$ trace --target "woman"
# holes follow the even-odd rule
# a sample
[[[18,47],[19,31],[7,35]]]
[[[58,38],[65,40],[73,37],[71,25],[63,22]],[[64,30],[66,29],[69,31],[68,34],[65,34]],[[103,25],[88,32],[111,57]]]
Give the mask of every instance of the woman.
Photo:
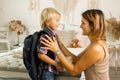
[[[47,40],[43,38],[41,42],[47,46],[43,48],[46,48],[54,52],[57,56],[59,60],[63,65],[66,70],[70,75],[74,76],[81,73],[83,71],[85,72],[85,76],[86,80],[109,80],[109,55],[106,42],[106,28],[104,15],[102,11],[97,9],[90,9],[92,10],[88,10],[83,13],[82,14],[82,18],[81,27],[83,31],[82,34],[88,36],[90,43],[88,47],[82,52],[77,56],[75,56],[67,50],[61,42],[60,40],[56,41],[54,38],[52,39],[46,35],[46,37],[49,39]],[[66,56],[71,56],[73,61],[73,63],[71,63],[64,57]],[[59,51],[61,50],[62,52]],[[59,43],[59,47],[58,45]]]

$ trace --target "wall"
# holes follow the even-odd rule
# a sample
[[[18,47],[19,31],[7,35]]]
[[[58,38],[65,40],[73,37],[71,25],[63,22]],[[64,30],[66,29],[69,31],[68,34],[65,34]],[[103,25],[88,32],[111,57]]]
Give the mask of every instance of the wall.
[[[45,1],[41,0],[38,0],[40,4],[39,5],[39,10],[34,11],[30,11],[29,8],[29,0],[0,0],[0,27],[4,27],[8,28],[9,24],[10,21],[15,19],[20,20],[21,20],[24,25],[26,25],[27,28],[29,28],[29,34],[33,33],[34,32],[39,30],[40,29],[39,18],[40,13],[42,9],[49,6],[54,7],[53,3],[51,2],[53,1],[43,0]],[[75,16],[71,19],[74,19],[70,22],[73,22],[74,20],[74,24],[77,23],[79,24],[80,18],[76,18],[76,17],[80,17],[81,16],[76,14],[79,13],[84,9],[80,9],[79,4],[78,3],[76,10],[75,8],[75,12],[73,12],[73,16]],[[11,32],[9,33],[13,36],[10,36],[10,42],[12,43],[16,43],[17,36],[16,36],[15,32]],[[22,44],[24,38],[26,34],[25,32],[24,34],[20,35],[20,40]],[[86,9],[88,7],[86,6],[87,4],[86,1],[86,0],[82,2],[85,3],[83,4],[80,5],[82,7]],[[86,3],[86,5],[83,5],[85,4]]]
[[[110,14],[111,13],[113,18],[114,17],[115,17],[120,19],[120,9],[119,11],[120,7],[119,9],[120,5],[120,0],[100,0],[99,3],[100,1],[99,8],[102,9],[104,11],[105,15],[106,18],[110,18],[111,17]]]
[[[34,30],[34,29],[38,30],[36,29],[39,25],[39,14],[38,14],[34,12],[35,13],[30,12],[28,5],[29,7],[29,0],[23,0],[25,1],[21,0],[0,0],[0,3],[1,7],[0,5],[1,9],[0,7],[2,15],[0,15],[1,16],[3,16],[2,20],[1,18],[0,21],[2,21],[2,24],[1,22],[0,26],[7,26],[8,22],[11,20],[18,19],[22,21],[23,23],[23,24],[27,25],[25,26],[30,28],[31,31],[31,29]],[[35,28],[33,28],[34,25]]]
[[[7,27],[7,29],[9,25],[8,25],[10,20],[17,19],[21,20],[24,25],[26,25],[27,28],[29,28],[29,34],[35,32],[33,31],[38,31],[40,29],[39,18],[40,13],[43,8],[50,6],[54,7],[54,6],[51,0],[38,0],[40,4],[39,5],[39,10],[34,11],[30,11],[29,8],[29,0],[0,0],[0,27]],[[105,14],[105,17],[108,18],[110,17],[110,11],[112,15],[113,16],[118,18],[120,15],[119,6],[120,0],[100,0],[99,3],[99,8],[102,9]],[[71,19],[73,20],[69,20],[69,21],[68,25],[69,23],[72,24],[79,25],[81,21],[80,22],[81,16],[82,15],[80,15],[83,11],[87,9],[87,0],[79,0],[77,5],[76,6],[75,10],[72,10],[75,12],[72,12]],[[13,36],[10,36],[10,40],[11,43],[16,43],[16,36],[15,32],[9,32],[11,33],[9,34]],[[27,33],[22,34],[24,35],[20,35],[20,40],[22,44],[23,40]],[[70,28],[74,29],[76,28],[72,27]],[[114,6],[113,4],[114,2]],[[64,20],[63,21],[64,23]]]
[[[9,24],[10,21],[15,19],[16,20],[21,20],[22,22],[22,24],[26,25],[27,28],[29,28],[29,33],[32,33],[36,31],[40,30],[39,21],[39,14],[40,10],[38,11],[39,10],[35,11],[30,11],[29,8],[29,0],[0,0],[0,27],[4,27],[8,28]],[[15,32],[9,32],[11,36],[10,37],[10,42],[16,44],[17,42],[16,43],[17,39],[17,36]],[[20,35],[20,41],[22,44],[24,37],[25,37],[27,33],[23,33],[25,34]],[[45,5],[44,7],[50,6],[52,4],[46,5],[45,6],[47,0],[44,0],[44,2],[40,4],[44,4],[42,5],[41,6]],[[42,6],[41,8],[43,8]]]

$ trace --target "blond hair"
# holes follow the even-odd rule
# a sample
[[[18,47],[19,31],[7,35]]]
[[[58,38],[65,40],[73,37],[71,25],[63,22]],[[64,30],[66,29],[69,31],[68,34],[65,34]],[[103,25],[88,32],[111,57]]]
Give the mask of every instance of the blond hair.
[[[47,26],[46,23],[48,21],[54,18],[56,15],[57,14],[61,16],[60,12],[59,12],[55,9],[50,7],[48,8],[43,9],[42,13],[41,11],[40,21],[41,27],[42,29]]]
[[[102,39],[102,40],[106,40],[106,25],[104,15],[102,11],[98,9],[90,9],[92,10],[88,10],[83,13],[82,12],[82,17],[86,19],[89,23],[89,25],[90,25],[92,30],[90,34],[90,37],[95,40]]]

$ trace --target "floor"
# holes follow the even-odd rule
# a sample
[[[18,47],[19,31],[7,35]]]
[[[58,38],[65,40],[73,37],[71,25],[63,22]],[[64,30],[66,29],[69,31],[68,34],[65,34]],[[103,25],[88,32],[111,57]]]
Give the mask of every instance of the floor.
[[[30,79],[18,78],[6,78],[0,77],[0,80],[30,80]]]
[[[120,80],[120,67],[118,67],[118,71],[116,73],[115,68],[116,67],[110,67],[110,80]],[[80,79],[79,78],[71,77],[61,77],[57,80],[85,80],[84,75],[84,73],[82,73],[82,75]],[[20,78],[22,79],[18,78],[4,78],[0,77],[0,80],[30,80],[28,79],[24,79]]]
[[[118,69],[116,73],[115,68],[116,67],[110,67],[110,80],[120,80],[120,67],[116,68]]]
[[[120,67],[117,68],[117,72],[115,69],[115,67],[110,67],[110,71],[109,72],[110,76],[110,80],[120,80]],[[84,73],[82,73],[82,75],[80,79],[81,80],[85,80]]]

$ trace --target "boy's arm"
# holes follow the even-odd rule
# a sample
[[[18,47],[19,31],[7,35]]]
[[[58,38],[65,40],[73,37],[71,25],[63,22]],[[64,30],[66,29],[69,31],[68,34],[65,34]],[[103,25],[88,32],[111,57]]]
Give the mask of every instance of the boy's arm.
[[[40,44],[41,37],[44,37],[44,39],[46,34],[42,34],[40,37],[40,39],[38,43],[37,48],[38,58],[47,63],[55,66],[56,63],[55,60],[52,59],[46,55],[48,51],[49,50],[45,49],[41,48],[46,46],[45,45],[41,43]]]
[[[45,54],[41,53],[38,53],[38,58],[47,63],[55,66],[56,65],[56,61],[50,58]]]

